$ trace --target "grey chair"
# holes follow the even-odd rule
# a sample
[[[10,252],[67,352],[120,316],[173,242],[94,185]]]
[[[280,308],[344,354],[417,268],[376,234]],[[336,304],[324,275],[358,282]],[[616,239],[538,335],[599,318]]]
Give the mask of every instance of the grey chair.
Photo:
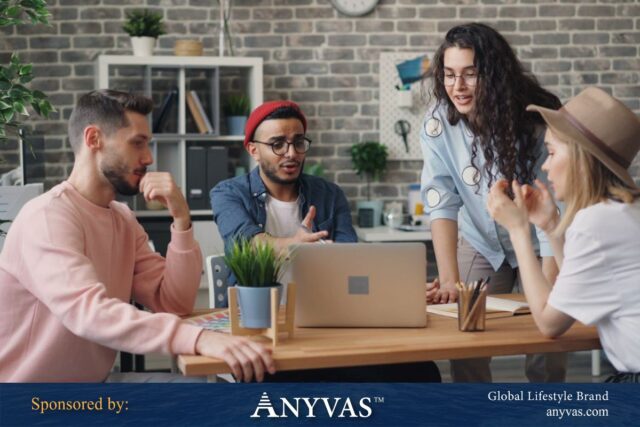
[[[206,258],[206,266],[208,282],[209,296],[209,308],[228,308],[228,299],[227,292],[228,284],[227,280],[229,275],[229,269],[225,263],[223,255],[211,255]]]
[[[227,295],[229,270],[225,262],[223,255],[212,255],[206,257],[206,268],[208,281],[209,299],[209,304],[210,308],[228,308],[228,293]],[[208,382],[236,382],[231,374],[220,374],[214,375],[208,377]]]

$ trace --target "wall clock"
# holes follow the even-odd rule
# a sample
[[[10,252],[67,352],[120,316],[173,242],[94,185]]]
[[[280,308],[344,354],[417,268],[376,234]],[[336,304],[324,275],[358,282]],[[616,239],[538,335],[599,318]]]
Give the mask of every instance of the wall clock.
[[[330,0],[333,7],[341,13],[345,15],[352,16],[361,16],[365,15],[373,10],[379,2],[381,0]]]

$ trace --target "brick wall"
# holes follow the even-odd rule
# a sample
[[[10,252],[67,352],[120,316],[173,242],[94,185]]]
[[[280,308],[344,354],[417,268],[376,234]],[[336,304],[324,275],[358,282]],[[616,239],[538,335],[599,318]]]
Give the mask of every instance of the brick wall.
[[[571,0],[382,0],[374,12],[366,17],[350,18],[339,15],[326,0],[234,0],[231,26],[237,55],[262,56],[265,61],[265,100],[284,98],[299,102],[310,119],[311,136],[316,142],[309,160],[323,162],[329,179],[341,184],[352,202],[363,196],[364,185],[352,171],[347,149],[355,142],[378,139],[378,58],[381,51],[435,49],[448,29],[456,24],[477,20],[493,25],[507,37],[527,67],[535,73],[544,85],[565,100],[588,85],[601,85],[640,114],[640,1]],[[23,60],[34,62],[35,79],[33,86],[48,93],[59,114],[50,121],[35,121],[35,129],[48,135],[48,185],[58,182],[70,172],[72,156],[66,140],[66,120],[78,95],[93,88],[93,60],[102,53],[130,54],[129,37],[120,29],[127,10],[147,6],[164,12],[169,34],[160,38],[157,54],[171,54],[175,40],[187,36],[200,38],[205,43],[205,55],[217,54],[218,12],[212,0],[53,0],[49,2],[53,17],[50,27],[24,27],[0,30],[0,60],[6,63],[11,50],[19,51]],[[388,200],[406,198],[406,184],[419,181],[420,161],[391,162],[385,180],[373,187],[374,195]],[[633,173],[640,177],[640,166],[636,160]]]

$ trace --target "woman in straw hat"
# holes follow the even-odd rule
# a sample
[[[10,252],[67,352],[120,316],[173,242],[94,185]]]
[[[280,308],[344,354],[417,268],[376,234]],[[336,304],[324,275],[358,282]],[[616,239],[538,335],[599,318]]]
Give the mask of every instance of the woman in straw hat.
[[[492,187],[488,201],[490,215],[508,230],[516,252],[526,296],[538,327],[545,336],[556,337],[567,331],[575,320],[597,326],[603,348],[618,373],[607,380],[617,382],[638,382],[640,375],[640,261],[640,192],[627,170],[640,148],[640,119],[623,104],[598,88],[587,88],[557,111],[534,105],[529,106],[527,110],[539,112],[549,126],[545,139],[549,155],[543,166],[548,175],[555,198],[566,203],[566,212],[561,218],[550,193],[545,185],[538,181],[534,187],[513,181],[511,187],[515,197],[513,201],[504,193],[510,184],[501,180]],[[554,286],[545,279],[533,251],[529,231],[530,222],[543,229],[549,237],[560,272]]]

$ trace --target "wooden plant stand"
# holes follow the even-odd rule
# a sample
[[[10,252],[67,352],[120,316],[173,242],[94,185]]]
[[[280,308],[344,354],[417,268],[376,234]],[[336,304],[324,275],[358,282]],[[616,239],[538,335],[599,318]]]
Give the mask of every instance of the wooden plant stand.
[[[296,288],[295,283],[290,283],[287,287],[287,300],[284,312],[284,318],[282,322],[278,322],[279,312],[278,307],[279,305],[277,289],[273,288],[270,292],[271,304],[271,327],[261,329],[245,328],[240,325],[240,321],[237,291],[236,287],[229,287],[229,313],[231,328],[231,334],[243,336],[260,335],[270,338],[274,347],[278,344],[279,337],[279,333],[286,332],[289,338],[293,338],[295,309]]]

